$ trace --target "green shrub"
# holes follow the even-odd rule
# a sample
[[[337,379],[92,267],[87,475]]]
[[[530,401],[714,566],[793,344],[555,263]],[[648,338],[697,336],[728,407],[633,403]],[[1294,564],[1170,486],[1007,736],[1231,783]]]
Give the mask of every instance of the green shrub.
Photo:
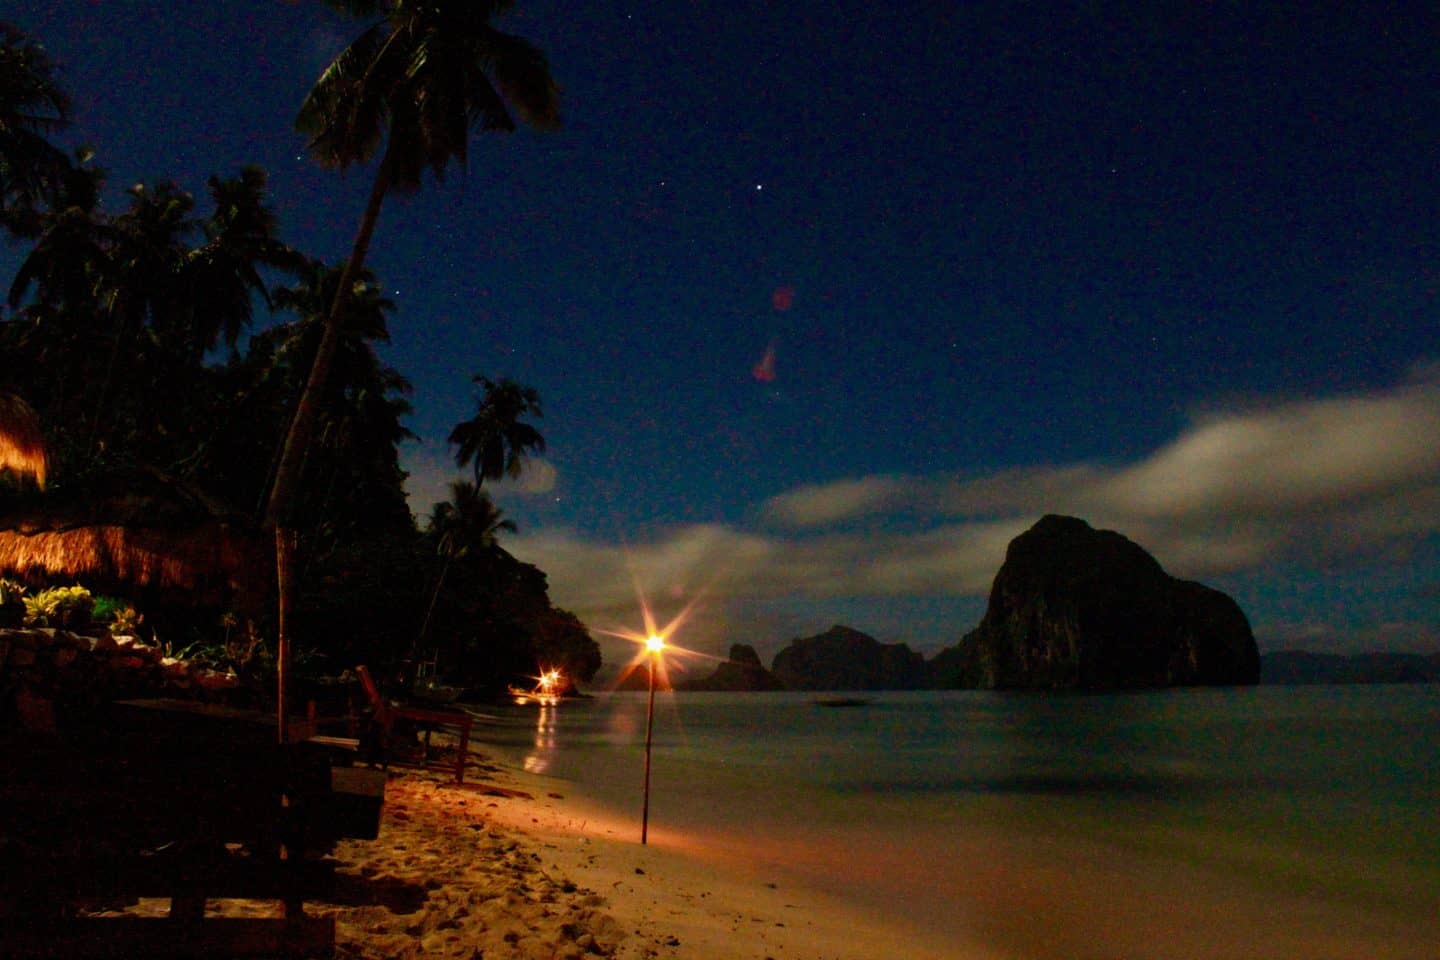
[[[128,600],[103,595],[95,598],[92,621],[99,624],[107,624],[112,635],[135,635],[144,618]]]
[[[26,612],[25,624],[35,626],[44,626],[67,629],[82,629],[90,624],[95,602],[89,590],[77,584],[69,587],[50,588],[24,598]]]
[[[94,604],[92,616],[93,621],[97,623],[110,623],[118,612],[130,606],[129,602],[121,598],[104,595],[94,597]]]

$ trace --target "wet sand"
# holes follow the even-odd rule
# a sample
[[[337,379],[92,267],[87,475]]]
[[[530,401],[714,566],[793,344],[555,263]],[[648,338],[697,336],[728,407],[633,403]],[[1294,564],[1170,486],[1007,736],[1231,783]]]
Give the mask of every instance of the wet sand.
[[[912,933],[884,927],[838,901],[730,863],[718,864],[661,830],[651,831],[649,845],[640,846],[634,823],[612,820],[580,801],[548,791],[537,778],[487,765],[476,783],[456,788],[437,773],[408,771],[389,781],[381,838],[370,843],[346,842],[335,852],[345,874],[366,879],[354,889],[389,890],[382,902],[338,908],[319,905],[314,912],[336,915],[341,956],[363,958],[401,957],[646,958],[827,958],[857,960],[903,955],[920,959],[988,956],[917,943]]]

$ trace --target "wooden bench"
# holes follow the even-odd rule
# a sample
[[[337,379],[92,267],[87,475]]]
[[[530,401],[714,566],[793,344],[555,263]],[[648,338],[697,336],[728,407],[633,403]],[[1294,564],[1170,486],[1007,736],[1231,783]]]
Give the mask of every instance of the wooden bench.
[[[379,771],[331,765],[328,747],[304,743],[279,745],[273,727],[236,711],[147,702],[116,706],[102,724],[63,735],[17,730],[0,731],[0,840],[0,957],[332,956],[334,945],[334,919],[305,916],[303,902],[332,894],[334,861],[321,858],[340,837],[376,837],[385,776]],[[165,896],[172,901],[168,917],[88,916],[83,901]],[[281,916],[268,919],[205,917],[207,899],[271,899],[281,904]]]

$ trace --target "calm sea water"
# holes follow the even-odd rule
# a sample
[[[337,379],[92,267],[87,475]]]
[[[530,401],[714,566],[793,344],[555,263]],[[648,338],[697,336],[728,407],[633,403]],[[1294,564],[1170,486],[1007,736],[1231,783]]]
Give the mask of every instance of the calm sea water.
[[[898,915],[933,933],[999,943],[1017,957],[1440,957],[1440,686],[1330,686],[1181,690],[1112,695],[1023,695],[974,692],[879,693],[860,707],[822,707],[811,694],[661,694],[656,703],[650,824],[656,835],[698,837],[713,850]],[[515,761],[575,792],[639,819],[646,700],[643,694],[615,694],[553,708],[506,708],[486,735]]]

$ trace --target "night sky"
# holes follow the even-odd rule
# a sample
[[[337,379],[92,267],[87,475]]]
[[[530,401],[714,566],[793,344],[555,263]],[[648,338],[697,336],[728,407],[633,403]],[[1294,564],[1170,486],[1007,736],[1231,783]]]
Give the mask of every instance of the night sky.
[[[1170,571],[1229,591],[1249,615],[1262,649],[1440,649],[1440,310],[1440,48],[1436,23],[1389,4],[1061,4],[536,0],[502,22],[546,50],[566,99],[559,133],[476,134],[468,170],[386,203],[369,261],[398,305],[386,359],[414,382],[411,506],[422,515],[457,476],[443,439],[474,407],[471,373],[513,377],[540,390],[549,453],[524,482],[497,485],[495,498],[521,529],[505,546],[550,573],[553,598],[597,628],[638,627],[637,587],[665,618],[696,604],[678,642],[714,652],[749,641],[762,652],[839,622],[931,653],[977,624],[1007,542],[1046,512],[1075,514],[1140,542]],[[47,44],[78,107],[69,143],[89,142],[111,174],[112,207],[132,181],[172,178],[204,200],[206,177],[263,165],[287,242],[334,261],[349,253],[370,171],[325,172],[308,159],[292,118],[312,80],[360,27],[313,2],[4,2],[0,14]]]

